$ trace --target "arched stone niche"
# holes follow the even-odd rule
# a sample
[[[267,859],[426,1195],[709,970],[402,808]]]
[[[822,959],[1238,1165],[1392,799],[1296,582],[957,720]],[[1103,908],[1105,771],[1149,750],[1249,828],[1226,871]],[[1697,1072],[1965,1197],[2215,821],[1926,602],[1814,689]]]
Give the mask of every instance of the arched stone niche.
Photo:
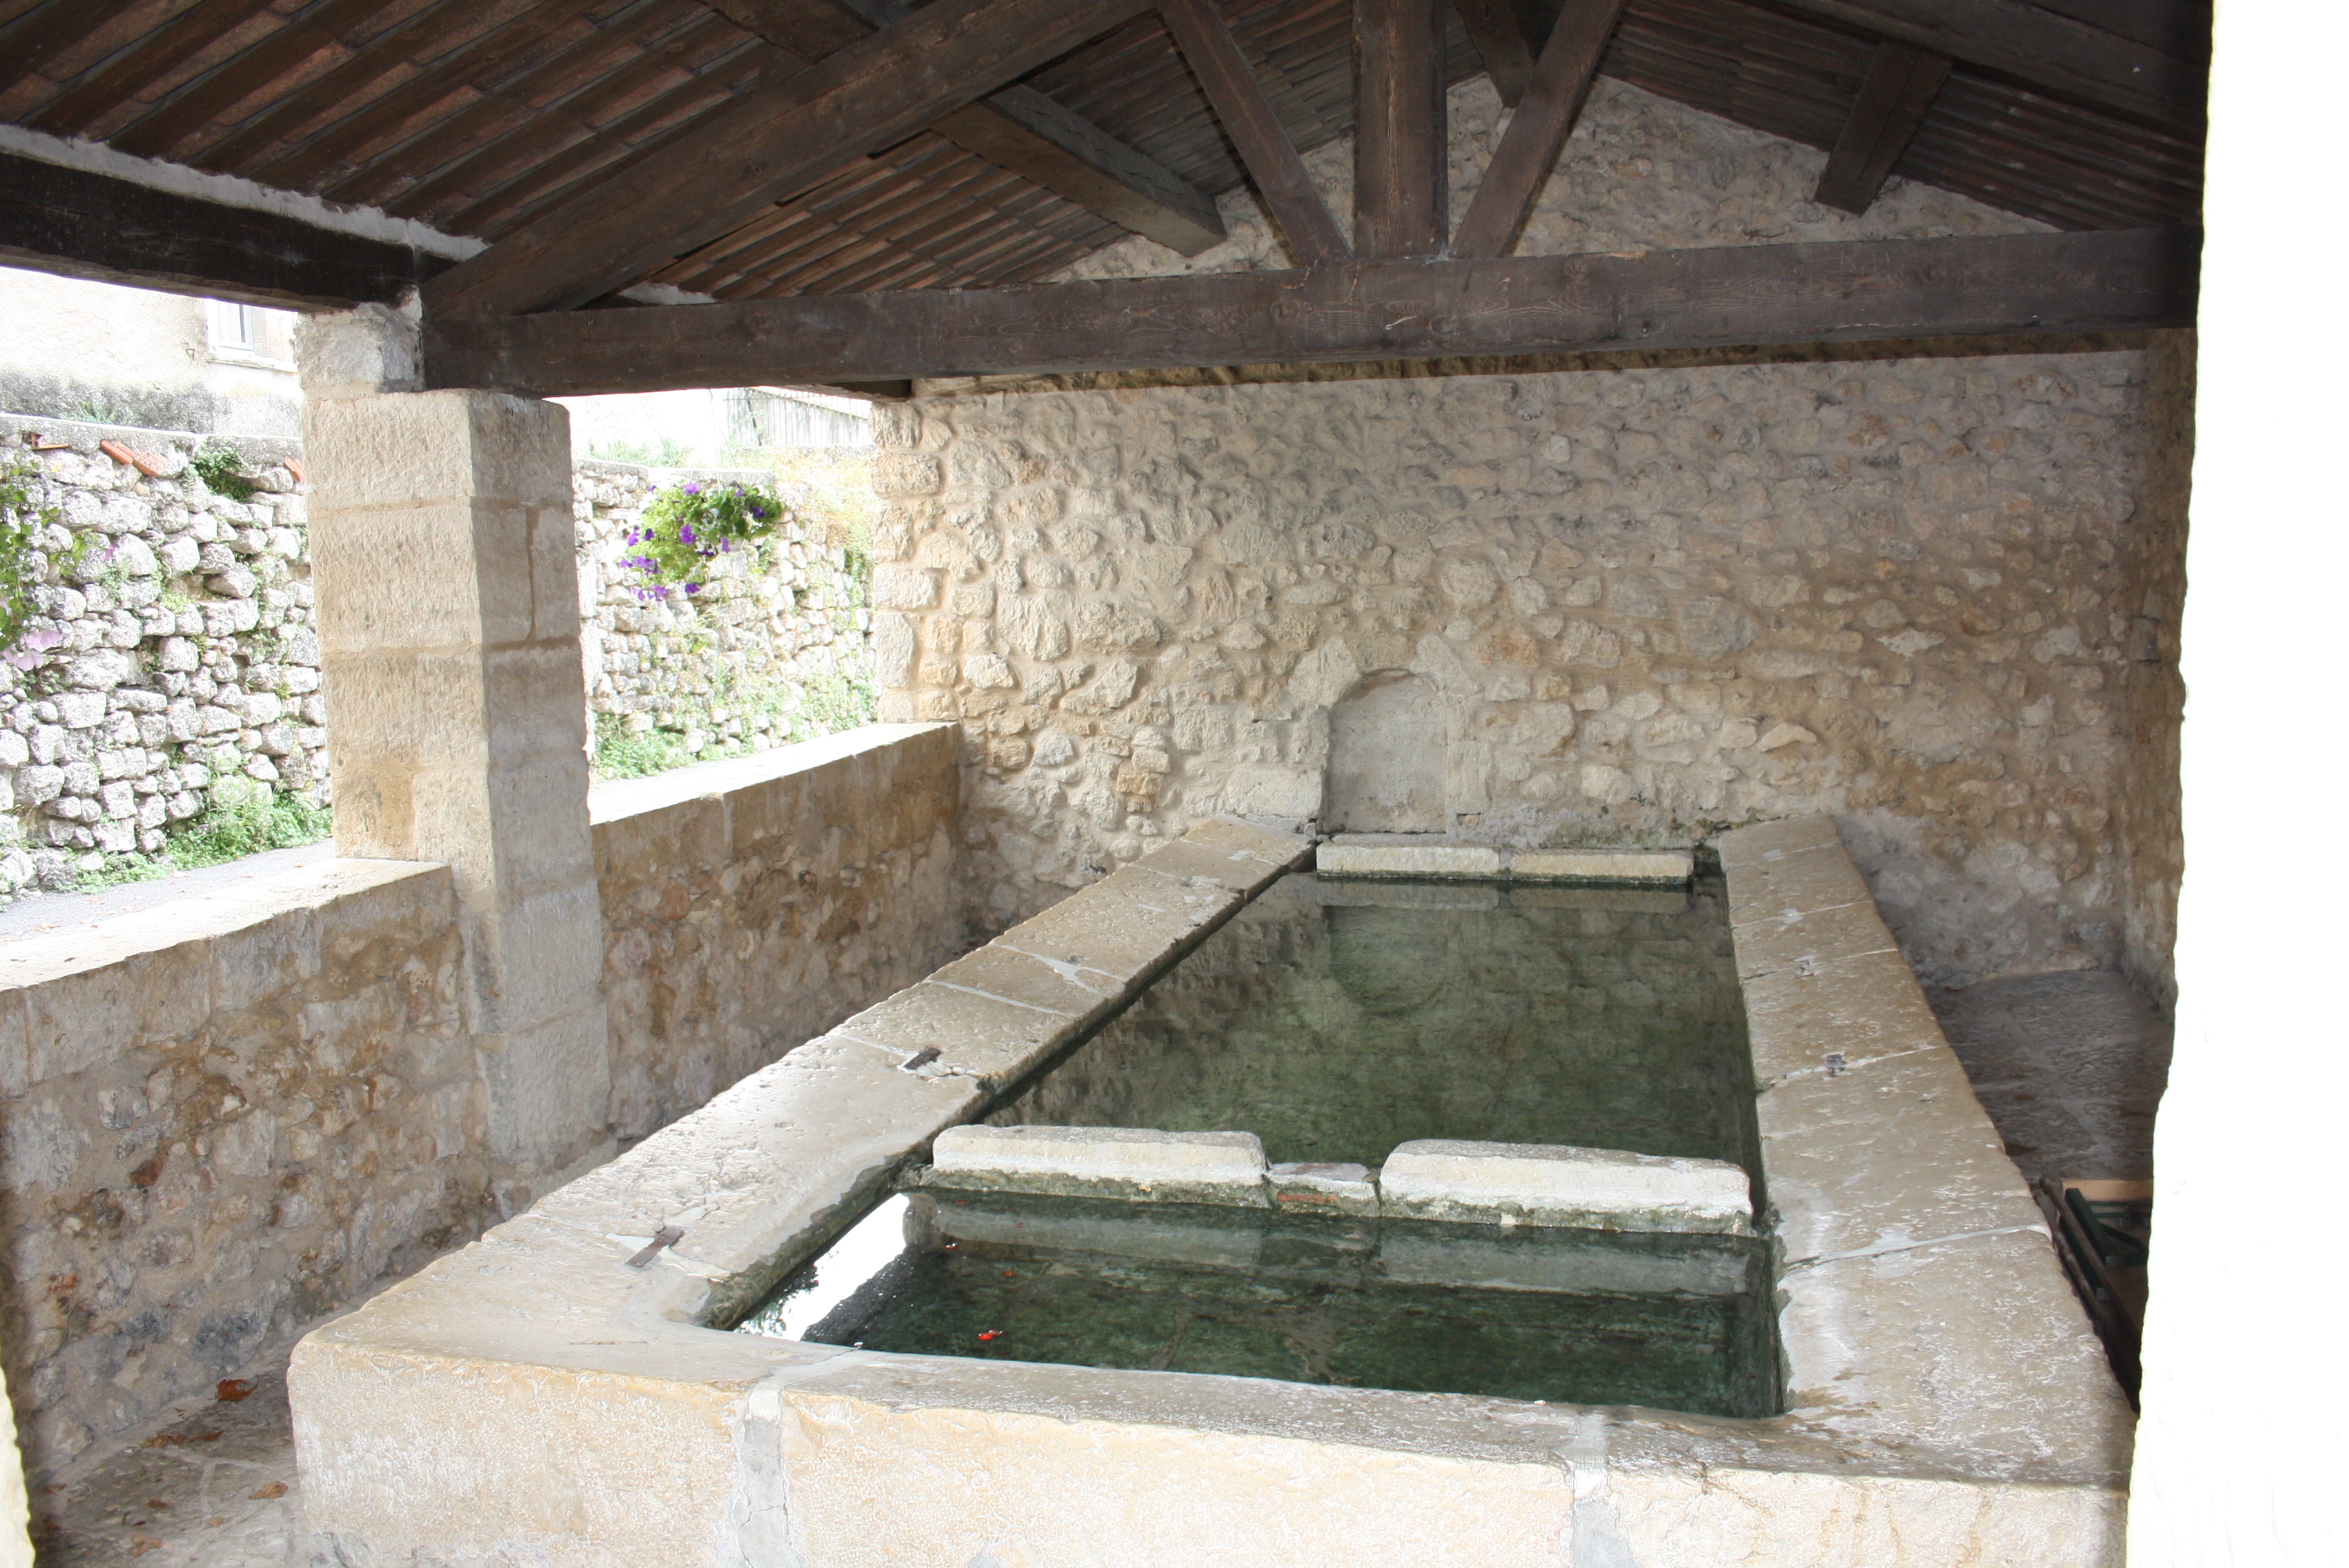
[[[1323,804],[1323,826],[1330,832],[1442,832],[1449,827],[1446,805],[1447,723],[1441,697],[1430,680],[1403,671],[1389,670],[1367,676],[1330,710],[1329,758]]]

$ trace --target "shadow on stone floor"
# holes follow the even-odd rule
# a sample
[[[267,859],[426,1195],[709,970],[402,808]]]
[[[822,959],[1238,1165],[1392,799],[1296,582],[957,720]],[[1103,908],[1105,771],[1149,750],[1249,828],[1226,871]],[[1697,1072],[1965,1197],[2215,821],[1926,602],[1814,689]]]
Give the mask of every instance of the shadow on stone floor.
[[[2105,970],[2003,976],[1935,1000],[1941,1024],[1980,1099],[2025,1179],[2036,1184],[2042,1177],[2142,1177],[2151,1173],[2153,1121],[2168,1068],[2172,1026],[2121,975]]]

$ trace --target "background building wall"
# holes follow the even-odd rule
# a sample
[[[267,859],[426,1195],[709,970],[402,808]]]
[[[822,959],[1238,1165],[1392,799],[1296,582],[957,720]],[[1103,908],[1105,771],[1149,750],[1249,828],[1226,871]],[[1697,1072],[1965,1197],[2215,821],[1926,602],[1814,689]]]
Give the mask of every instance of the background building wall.
[[[300,395],[291,355],[292,312],[254,310],[245,318],[255,340],[249,348],[217,344],[212,303],[201,298],[0,267],[0,410],[155,428],[290,438],[298,436]]]
[[[968,917],[987,928],[1021,917],[1212,811],[1323,820],[1330,778],[1440,757],[1439,777],[1386,790],[1436,800],[1433,827],[1517,843],[1691,842],[1727,824],[1816,809],[1837,813],[1907,952],[1929,982],[1958,985],[2007,970],[2117,965],[2162,975],[2174,872],[2127,870],[2129,839],[2174,840],[2172,776],[2135,767],[2175,733],[2174,568],[2183,470],[2163,459],[2187,395],[2183,357],[2146,340],[2073,342],[2055,354],[1969,343],[1433,366],[945,384],[876,418],[875,650],[885,717],[959,718],[966,727]],[[2032,225],[1944,193],[1898,184],[1858,221],[1808,202],[1822,155],[1602,82],[1529,228],[1526,251],[1992,232]],[[1490,134],[1489,88],[1454,89],[1454,182],[1469,187]],[[1281,264],[1243,196],[1226,209],[1236,237],[1191,268]],[[1179,271],[1174,253],[1131,241],[1081,271]],[[1315,155],[1325,189],[1340,205],[1343,149]]]

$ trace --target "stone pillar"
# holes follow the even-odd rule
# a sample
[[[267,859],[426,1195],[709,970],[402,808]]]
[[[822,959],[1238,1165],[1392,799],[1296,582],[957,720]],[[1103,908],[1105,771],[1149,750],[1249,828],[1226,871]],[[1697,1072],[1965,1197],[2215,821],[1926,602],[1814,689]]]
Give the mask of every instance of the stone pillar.
[[[337,852],[345,856],[445,861],[452,867],[464,922],[463,1009],[489,1091],[489,1138],[502,1202],[517,1207],[608,1150],[609,1037],[600,986],[604,944],[586,801],[588,785],[568,417],[559,406],[497,394],[417,390],[413,318],[378,308],[305,322],[302,345],[314,577],[329,719]]]

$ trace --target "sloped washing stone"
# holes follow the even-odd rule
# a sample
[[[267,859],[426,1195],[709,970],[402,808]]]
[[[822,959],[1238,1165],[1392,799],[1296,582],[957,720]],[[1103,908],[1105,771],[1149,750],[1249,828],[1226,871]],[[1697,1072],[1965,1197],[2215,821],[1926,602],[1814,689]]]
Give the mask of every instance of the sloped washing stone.
[[[1316,872],[1326,877],[1363,876],[1494,878],[1501,873],[1501,852],[1489,847],[1452,845],[1404,846],[1387,844],[1356,844],[1335,841],[1320,845],[1316,855]]]
[[[1380,1212],[1378,1191],[1370,1171],[1361,1164],[1350,1162],[1287,1162],[1270,1166],[1268,1177],[1273,1202],[1279,1207],[1350,1215],[1374,1216]]]
[[[1517,851],[1510,857],[1506,871],[1512,880],[1650,883],[1686,882],[1694,874],[1694,857],[1692,851],[1599,850],[1567,851]]]
[[[1389,1157],[1379,1176],[1382,1213],[1444,1221],[1588,1229],[1744,1235],[1752,1233],[1752,1207],[1748,1177],[1740,1167],[1727,1161],[1642,1155],[1624,1150],[1425,1139],[1401,1144]]]
[[[1248,1132],[1178,1132],[1122,1128],[968,1125],[948,1130],[937,1136],[926,1182],[933,1186],[1079,1196],[1135,1196],[1162,1201],[1254,1207],[1268,1205],[1262,1140]]]

